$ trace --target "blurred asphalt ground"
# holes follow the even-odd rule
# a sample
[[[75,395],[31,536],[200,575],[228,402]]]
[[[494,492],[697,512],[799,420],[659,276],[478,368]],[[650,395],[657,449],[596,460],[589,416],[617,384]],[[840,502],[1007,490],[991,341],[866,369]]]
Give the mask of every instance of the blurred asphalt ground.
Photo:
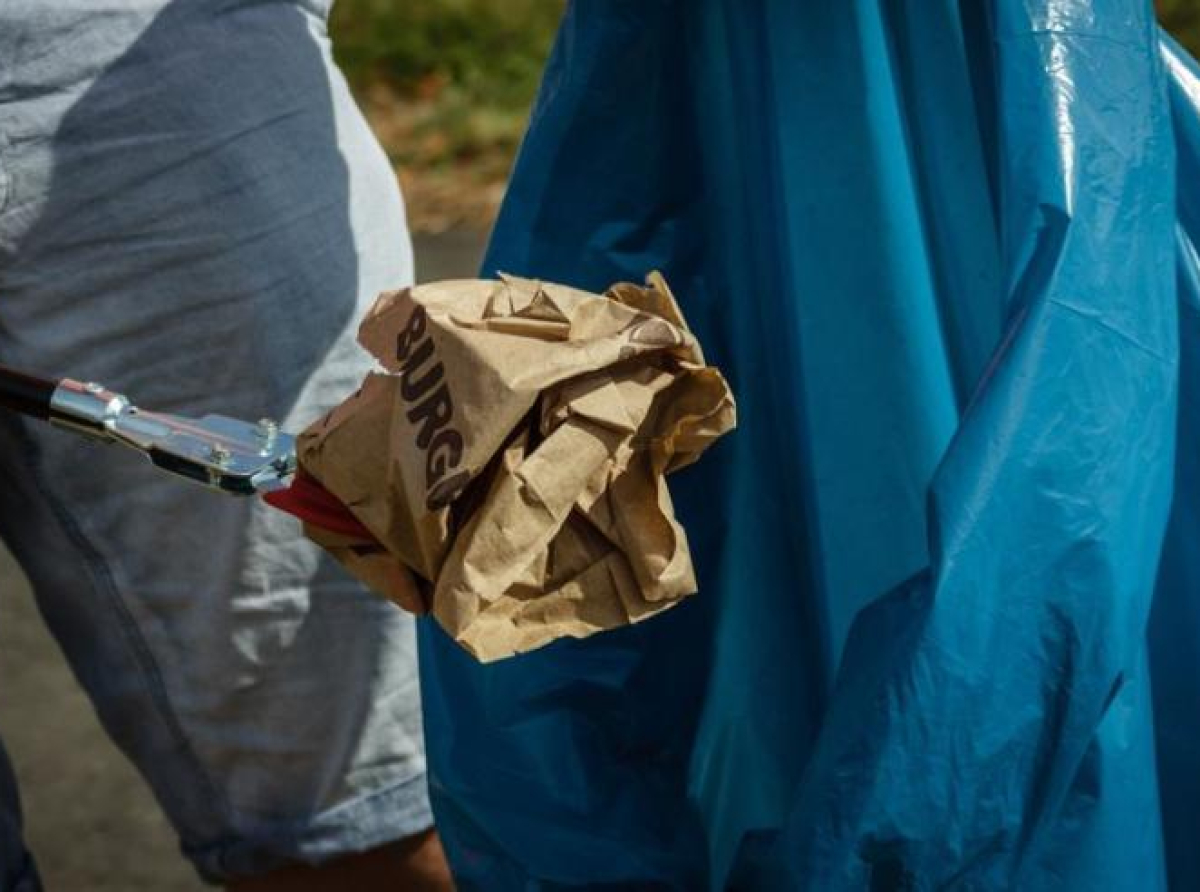
[[[178,853],[176,838],[155,805],[146,785],[102,733],[94,714],[37,614],[27,583],[7,552],[0,546],[0,730],[20,780],[27,842],[37,858],[48,892],[190,892],[206,889]],[[415,239],[419,281],[475,276],[485,238],[477,233],[452,233]]]

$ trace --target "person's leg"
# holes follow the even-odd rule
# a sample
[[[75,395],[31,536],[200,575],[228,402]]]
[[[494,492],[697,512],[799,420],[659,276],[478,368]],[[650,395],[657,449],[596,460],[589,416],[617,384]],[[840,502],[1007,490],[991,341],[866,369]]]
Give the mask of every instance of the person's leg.
[[[409,282],[412,271],[402,206],[389,168],[331,63],[318,0],[98,0],[90,4],[0,3],[0,168],[7,177],[0,212],[0,361],[42,372],[100,380],[148,407],[194,415],[274,416],[290,430],[305,425],[355,388],[368,363],[352,339],[358,319],[376,292]],[[157,473],[133,454],[5,418],[0,425],[0,528],[33,582],[40,607],[111,735],[139,767],[181,835],[185,852],[209,880],[231,882],[302,864],[331,864],[332,877],[360,858],[396,889],[422,878],[423,866],[399,840],[425,840],[430,828],[411,619],[365,591],[300,536],[295,522],[258,502],[213,494]],[[450,887],[443,863],[434,881],[434,888]]]
[[[20,803],[15,781],[7,754],[0,744],[0,892],[39,892],[41,887],[33,861],[24,846],[22,836]]]

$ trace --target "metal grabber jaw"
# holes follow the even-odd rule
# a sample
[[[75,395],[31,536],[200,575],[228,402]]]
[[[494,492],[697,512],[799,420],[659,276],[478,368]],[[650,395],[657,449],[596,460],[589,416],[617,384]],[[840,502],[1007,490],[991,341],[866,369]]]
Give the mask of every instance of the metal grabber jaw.
[[[142,410],[126,397],[99,384],[66,379],[52,381],[36,378],[0,366],[0,407],[48,420],[51,424],[105,442],[118,443],[143,453],[159,468],[216,490],[238,495],[254,495],[289,487],[296,470],[295,439],[270,419],[248,422],[217,414],[196,418]]]

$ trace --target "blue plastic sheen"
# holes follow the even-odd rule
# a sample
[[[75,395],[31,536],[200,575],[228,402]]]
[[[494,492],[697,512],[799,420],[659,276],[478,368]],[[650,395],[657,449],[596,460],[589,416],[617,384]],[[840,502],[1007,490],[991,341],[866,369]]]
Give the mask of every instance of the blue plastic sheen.
[[[1200,646],[1200,96],[1200,72],[1157,27],[1149,0],[841,0],[574,0],[563,22],[484,267],[596,289],[663,269],[712,362],[727,374],[739,399],[740,428],[671,482],[702,580],[699,595],[650,622],[481,666],[427,622],[420,631],[431,786],[436,814],[462,890],[1111,890],[1200,889]]]

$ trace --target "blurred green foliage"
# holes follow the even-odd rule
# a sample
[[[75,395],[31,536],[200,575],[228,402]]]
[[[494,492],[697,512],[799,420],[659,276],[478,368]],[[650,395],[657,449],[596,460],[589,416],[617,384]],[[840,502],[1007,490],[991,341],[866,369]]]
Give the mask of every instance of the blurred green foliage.
[[[442,90],[460,92],[463,98],[482,105],[508,109],[526,108],[535,92],[550,43],[563,10],[563,0],[339,0],[335,4],[331,24],[339,63],[356,87],[382,79],[403,96],[425,95]]]
[[[336,0],[330,25],[337,60],[364,104],[377,131],[398,167],[410,171],[458,170],[485,182],[504,178],[520,138],[566,0]]]
[[[335,55],[398,171],[410,200],[410,222],[418,229],[438,230],[452,225],[488,226],[515,155],[566,0],[335,0],[330,23]]]
[[[1185,45],[1193,55],[1200,55],[1200,0],[1156,0],[1156,6],[1159,18],[1164,27]]]

